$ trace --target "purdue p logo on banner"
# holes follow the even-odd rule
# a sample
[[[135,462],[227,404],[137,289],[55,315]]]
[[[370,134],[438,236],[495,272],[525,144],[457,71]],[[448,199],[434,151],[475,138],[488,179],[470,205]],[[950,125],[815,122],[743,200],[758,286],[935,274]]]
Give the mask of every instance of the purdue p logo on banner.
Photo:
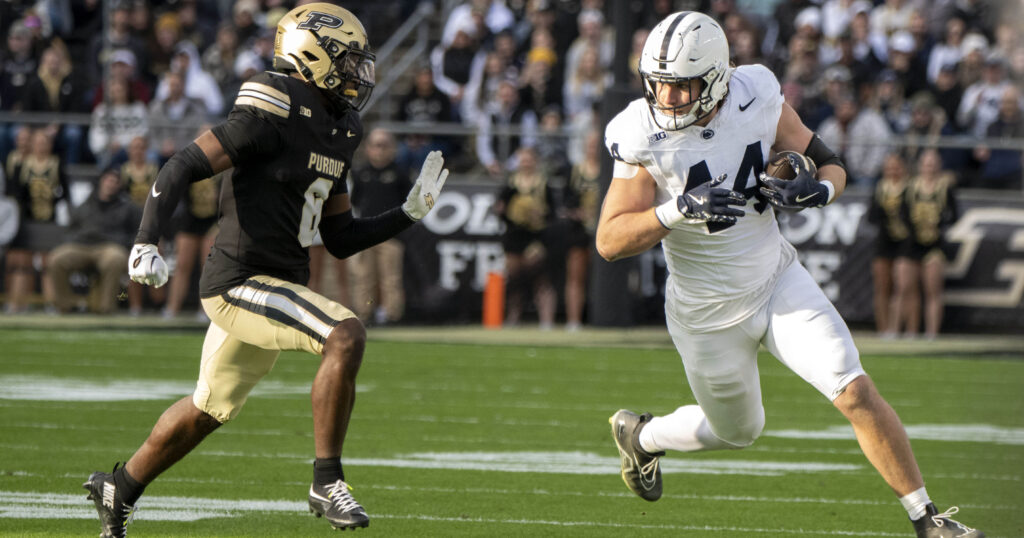
[[[306,20],[298,24],[296,28],[305,30],[318,31],[323,27],[332,28],[337,28],[341,27],[344,21],[338,17],[327,13],[316,11],[311,11],[307,16]]]

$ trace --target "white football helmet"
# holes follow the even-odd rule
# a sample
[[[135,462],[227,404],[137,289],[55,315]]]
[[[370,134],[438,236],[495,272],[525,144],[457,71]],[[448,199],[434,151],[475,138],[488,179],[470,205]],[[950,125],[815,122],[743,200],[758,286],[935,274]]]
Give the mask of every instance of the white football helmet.
[[[729,49],[726,36],[720,25],[710,17],[700,12],[683,11],[670,15],[656,25],[647,38],[641,54],[639,65],[639,73],[643,82],[644,94],[657,124],[665,130],[677,130],[686,128],[710,114],[726,95],[732,70],[729,65]],[[702,83],[699,95],[691,104],[676,106],[664,106],[657,101],[657,83],[680,84],[692,79]]]
[[[345,9],[329,3],[317,2],[296,7],[280,19],[277,28],[274,51],[274,68],[283,71],[296,71],[307,81],[326,91],[329,95],[358,110],[362,108],[369,98],[375,85],[374,56],[370,51],[364,27],[352,13]]]

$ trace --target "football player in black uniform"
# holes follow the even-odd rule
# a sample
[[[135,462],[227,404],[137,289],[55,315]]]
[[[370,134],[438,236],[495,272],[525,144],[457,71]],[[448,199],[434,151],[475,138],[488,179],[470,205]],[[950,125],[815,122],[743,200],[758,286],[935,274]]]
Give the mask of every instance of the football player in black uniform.
[[[440,151],[429,154],[404,204],[374,217],[353,219],[345,178],[364,131],[358,113],[374,86],[374,66],[363,26],[348,10],[326,3],[312,3],[294,9],[279,21],[275,43],[275,68],[282,73],[262,73],[243,84],[228,119],[175,155],[161,170],[147,200],[139,233],[129,261],[129,275],[137,282],[161,287],[167,280],[167,267],[154,245],[188,185],[234,166],[222,187],[218,238],[202,273],[200,288],[203,308],[211,320],[203,348],[199,380],[194,394],[177,402],[162,414],[146,441],[127,463],[110,473],[94,472],[84,484],[99,513],[103,536],[123,536],[130,513],[146,485],[198,445],[206,435],[236,416],[254,385],[269,372],[281,350],[303,350],[323,357],[312,386],[315,451],[314,476],[309,495],[310,510],[336,528],[366,527],[370,519],[351,495],[342,470],[340,455],[355,396],[355,381],[365,345],[365,329],[350,310],[305,288],[309,273],[307,249],[318,229],[330,253],[342,258],[386,240],[423,218],[432,207],[447,176]]]

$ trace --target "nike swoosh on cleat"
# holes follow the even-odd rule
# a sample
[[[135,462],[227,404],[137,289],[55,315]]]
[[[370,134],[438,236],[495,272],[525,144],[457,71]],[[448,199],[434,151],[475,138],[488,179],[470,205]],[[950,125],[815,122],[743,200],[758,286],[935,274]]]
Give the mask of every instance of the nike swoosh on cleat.
[[[158,198],[162,193],[156,190],[156,186],[154,181],[154,183],[151,190],[151,194],[153,198]]]
[[[739,109],[741,112],[746,110],[756,99],[756,96],[749,101],[749,102],[744,105],[739,105]]]
[[[797,196],[795,200],[797,203],[801,203],[815,197],[819,193],[814,193],[803,197],[799,196]]]

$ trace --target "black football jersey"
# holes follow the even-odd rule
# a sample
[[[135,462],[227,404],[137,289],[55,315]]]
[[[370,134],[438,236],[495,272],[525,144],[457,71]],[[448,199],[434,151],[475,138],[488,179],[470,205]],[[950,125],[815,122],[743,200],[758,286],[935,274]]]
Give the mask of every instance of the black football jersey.
[[[234,164],[234,170],[225,178],[221,188],[219,232],[200,281],[200,292],[203,297],[216,295],[257,274],[266,275],[305,285],[309,275],[308,248],[314,240],[325,200],[330,196],[347,192],[345,179],[354,153],[364,134],[358,113],[351,109],[339,114],[328,109],[314,89],[294,77],[266,72],[243,83],[227,122],[212,129]]]

